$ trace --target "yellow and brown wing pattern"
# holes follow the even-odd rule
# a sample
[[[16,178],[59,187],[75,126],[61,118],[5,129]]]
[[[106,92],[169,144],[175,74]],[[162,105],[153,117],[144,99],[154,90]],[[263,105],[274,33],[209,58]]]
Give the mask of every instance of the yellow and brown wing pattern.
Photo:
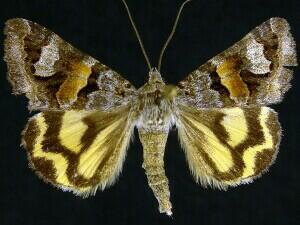
[[[210,185],[217,188],[225,189],[229,186],[234,186],[243,183],[251,182],[255,178],[268,169],[276,157],[281,136],[281,128],[275,111],[267,107],[242,108],[238,107],[228,108],[221,108],[198,110],[180,106],[177,126],[181,143],[185,151],[188,163],[191,170],[196,179],[204,186]]]
[[[30,164],[40,177],[46,181],[54,185],[63,189],[72,191],[76,194],[83,196],[93,195],[98,188],[103,189],[114,182],[121,171],[127,148],[132,132],[133,128],[128,108],[123,108],[113,112],[89,111],[78,111],[72,110],[63,112],[59,111],[46,111],[38,114],[30,119],[23,133],[23,144],[28,153]]]

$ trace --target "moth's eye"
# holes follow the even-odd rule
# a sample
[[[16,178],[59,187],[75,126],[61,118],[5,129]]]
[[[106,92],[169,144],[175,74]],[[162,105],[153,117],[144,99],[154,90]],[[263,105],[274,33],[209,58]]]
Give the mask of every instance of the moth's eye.
[[[177,87],[173,85],[167,85],[164,87],[163,94],[163,95],[166,99],[171,100],[177,95]]]

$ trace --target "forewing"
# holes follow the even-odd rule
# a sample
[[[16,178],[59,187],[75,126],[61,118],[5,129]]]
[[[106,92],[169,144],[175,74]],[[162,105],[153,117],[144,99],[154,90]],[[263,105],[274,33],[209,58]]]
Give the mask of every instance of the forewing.
[[[239,107],[196,110],[190,107],[180,107],[177,125],[179,132],[179,137],[186,154],[187,160],[190,168],[196,180],[204,186],[208,185],[222,189],[244,183],[250,182],[255,178],[261,175],[274,161],[276,157],[280,141],[281,131],[276,112],[268,107],[241,108]]]
[[[82,110],[78,111],[72,110],[63,112],[61,111],[46,111],[38,114],[30,119],[23,133],[23,144],[28,154],[30,165],[42,179],[64,190],[72,191],[76,194],[84,197],[95,193],[98,188],[103,189],[114,182],[121,171],[127,148],[133,129],[133,125],[131,115],[129,109],[124,107],[113,112],[90,111]]]
[[[45,28],[33,22],[24,19],[16,18],[7,21],[5,29],[6,38],[5,43],[5,58],[8,68],[8,79],[12,85],[14,94],[25,94],[29,99],[29,108],[33,110],[52,109],[86,109],[90,110],[102,108],[107,109],[118,106],[124,106],[129,102],[134,95],[135,89],[131,84],[117,73],[90,56],[81,52],[63,40],[57,35]]]
[[[292,71],[285,66],[297,66],[296,57],[295,43],[290,33],[290,29],[286,20],[281,18],[272,18],[253,30],[241,40],[225,51],[210,60],[187,76],[187,78],[179,83],[179,94],[177,101],[183,104],[199,108],[262,105],[267,105],[280,102],[285,92],[289,89],[292,76]]]

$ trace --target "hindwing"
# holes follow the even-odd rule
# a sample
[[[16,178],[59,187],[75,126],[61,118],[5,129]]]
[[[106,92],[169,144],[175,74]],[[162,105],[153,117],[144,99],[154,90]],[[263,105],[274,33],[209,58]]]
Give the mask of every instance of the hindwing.
[[[251,182],[255,178],[268,169],[276,157],[281,137],[281,128],[275,111],[267,107],[263,107],[241,108],[237,107],[229,108],[219,108],[198,110],[186,107],[180,107],[177,125],[179,133],[179,137],[186,154],[187,160],[190,168],[197,181],[205,186],[210,185],[223,189],[229,186],[234,186],[243,183]]]
[[[72,110],[63,112],[59,111],[46,111],[38,114],[30,119],[23,133],[23,144],[28,153],[29,160],[31,166],[41,178],[50,183],[65,190],[69,190],[79,195],[86,196],[94,194],[97,188],[103,189],[114,182],[121,171],[127,148],[133,129],[130,112],[128,108],[123,108],[113,112],[89,111],[82,110],[78,111]]]

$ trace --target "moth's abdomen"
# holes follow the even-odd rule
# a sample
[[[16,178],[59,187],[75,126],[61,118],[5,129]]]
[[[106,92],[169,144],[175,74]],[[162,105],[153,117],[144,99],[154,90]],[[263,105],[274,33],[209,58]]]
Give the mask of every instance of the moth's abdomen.
[[[146,131],[141,129],[139,132],[139,136],[143,146],[144,151],[143,155],[144,159],[143,165],[148,181],[148,183],[152,190],[159,203],[159,211],[168,215],[172,214],[171,210],[172,206],[170,200],[170,195],[168,183],[168,180],[165,174],[164,165],[164,152],[167,139],[168,133],[163,131]]]

